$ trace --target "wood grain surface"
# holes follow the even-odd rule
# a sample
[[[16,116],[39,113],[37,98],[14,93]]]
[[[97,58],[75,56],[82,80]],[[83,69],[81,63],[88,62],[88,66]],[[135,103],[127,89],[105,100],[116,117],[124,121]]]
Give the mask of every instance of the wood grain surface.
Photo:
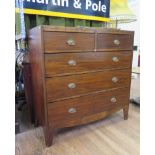
[[[32,92],[31,90],[32,95],[33,105],[35,110],[34,113],[35,117],[35,121],[38,121],[39,124],[44,124],[45,120],[44,117],[45,109],[43,102],[44,104],[44,82],[43,73],[44,75],[43,64],[44,60],[41,54],[42,52],[42,45],[41,30],[39,29],[33,29],[28,33],[30,33],[29,37],[30,55],[30,64],[32,79]]]
[[[97,34],[97,37],[96,44],[97,42],[96,49],[102,50],[105,49],[118,49],[116,50],[121,49],[132,50],[133,48],[133,35],[129,34],[131,35],[127,34],[118,34],[120,35],[116,34],[118,35],[114,34]],[[119,42],[119,45],[117,45],[113,42],[116,40],[120,41]]]
[[[117,34],[132,34],[133,36],[134,32],[133,31],[123,30],[112,28],[96,27],[70,27],[56,26],[40,25],[42,26],[37,26],[42,29],[44,30],[42,31],[51,32],[74,32],[78,33],[76,32],[87,33],[106,33],[110,34],[108,33]]]
[[[63,52],[67,50],[67,51],[74,50],[78,51],[79,50],[93,50],[95,47],[94,42],[95,44],[95,35],[90,33],[74,33],[56,32],[44,32],[44,39],[45,53],[52,53],[56,51]],[[67,43],[69,40],[73,40],[74,41],[74,45],[70,45]]]
[[[68,127],[79,124],[83,124],[85,119],[85,123],[90,122],[98,119],[100,118],[97,116],[101,116],[102,119],[105,116],[100,112],[105,112],[105,114],[109,113],[110,115],[112,108],[115,111],[122,107],[124,106],[122,105],[127,105],[128,107],[129,99],[129,88],[123,88],[121,89],[116,89],[103,92],[96,93],[89,95],[84,96],[71,99],[69,99],[48,104],[48,113],[49,123],[50,123],[52,127],[58,128],[63,127],[63,126]],[[69,110],[72,109],[74,107],[75,111],[74,113],[70,113]],[[115,103],[110,100],[112,99],[114,98],[116,99]],[[96,115],[96,113],[101,113],[101,114]],[[125,112],[128,113],[128,112],[129,111]],[[88,119],[91,118],[90,120]]]
[[[126,69],[124,70],[105,70],[102,72],[98,72],[85,74],[68,76],[60,77],[46,78],[46,83],[47,97],[47,101],[50,102],[55,101],[59,99],[69,98],[69,97],[81,95],[88,93],[94,92],[96,91],[100,91],[104,89],[116,88],[121,87],[129,87],[130,83],[130,69]],[[70,84],[72,84],[73,82],[76,86],[75,88],[71,89],[67,86]],[[118,78],[118,82],[113,82],[112,79],[113,77],[117,77]]]
[[[124,31],[113,29],[70,28],[58,27],[40,26],[30,30],[29,38],[31,59],[30,60],[32,72],[32,93],[35,110],[35,121],[42,125],[45,132],[45,140],[47,147],[52,144],[55,129],[54,126],[61,127],[72,126],[80,124],[84,124],[90,122],[103,118],[121,109],[123,109],[125,121],[128,117],[128,100],[129,91],[124,91],[119,94],[119,90],[116,94],[123,104],[119,103],[115,106],[105,106],[104,102],[108,104],[107,97],[99,96],[91,100],[98,101],[93,103],[88,99],[81,98],[82,96],[91,95],[118,88],[130,88],[132,58],[133,40],[133,36],[134,32],[130,31]],[[67,108],[72,113],[77,110],[77,115],[70,115],[66,112]],[[46,107],[50,102],[52,107]],[[66,121],[68,118],[72,118],[70,122]],[[91,107],[95,104],[98,108]],[[70,67],[76,67],[75,69],[70,69]],[[64,101],[63,105],[58,103]],[[112,61],[114,56],[116,61]],[[72,60],[70,64],[67,62]],[[58,102],[57,106],[54,102]],[[78,101],[75,101],[77,96]],[[69,67],[65,64],[68,63]],[[111,109],[105,110],[110,107]],[[57,52],[60,55],[56,55]],[[63,118],[64,120],[60,123]],[[78,104],[78,106],[74,108]]]
[[[129,68],[131,67],[132,57],[132,52],[130,51],[116,51],[114,52],[97,52],[77,53],[69,53],[49,54],[45,54],[45,71],[46,77],[48,77],[60,75],[77,74],[83,72],[88,72],[97,70],[110,69],[114,68],[115,69],[125,68]],[[115,59],[117,56],[118,61],[113,61],[114,57]],[[73,65],[68,63],[71,61],[75,62],[74,63]]]

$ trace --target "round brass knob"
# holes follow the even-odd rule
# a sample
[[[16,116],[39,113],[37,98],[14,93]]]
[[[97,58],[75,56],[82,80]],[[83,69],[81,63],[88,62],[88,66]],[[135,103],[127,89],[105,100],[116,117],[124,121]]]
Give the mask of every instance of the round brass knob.
[[[68,45],[73,46],[75,45],[75,40],[71,39],[68,39],[67,42]]]
[[[68,112],[72,114],[75,113],[76,113],[76,109],[74,108],[70,108],[69,107]]]
[[[116,77],[112,77],[112,82],[116,83],[117,81],[118,83],[118,78]]]
[[[116,103],[117,99],[114,97],[112,97],[111,100],[112,103]]]
[[[116,39],[113,41],[115,45],[120,45],[120,41]]]
[[[74,83],[69,83],[68,86],[68,88],[72,89],[76,88],[76,84]]]
[[[118,62],[119,61],[118,57],[112,57],[112,61],[114,62]]]
[[[72,66],[76,66],[76,61],[74,60],[69,60],[68,63],[68,65]]]

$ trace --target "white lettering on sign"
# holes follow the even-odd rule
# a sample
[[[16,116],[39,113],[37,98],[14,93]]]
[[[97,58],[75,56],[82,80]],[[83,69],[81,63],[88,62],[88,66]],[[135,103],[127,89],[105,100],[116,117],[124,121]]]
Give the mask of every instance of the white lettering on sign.
[[[64,6],[69,7],[69,3],[68,0],[62,0],[61,2],[61,6]]]
[[[57,0],[53,0],[52,3],[55,7],[56,5],[61,6],[59,4],[60,0],[57,4],[56,1]]]
[[[91,10],[96,12],[97,11],[101,12],[106,13],[107,9],[106,5],[104,4],[103,3],[101,0],[96,3],[94,2],[91,1],[93,0],[86,0],[86,4],[85,9],[87,10]],[[69,7],[69,0],[50,0],[50,5],[56,6]],[[23,0],[23,1],[35,3],[42,4],[47,4],[48,6],[49,0]],[[81,1],[83,0],[73,0],[73,7],[76,9],[82,9],[82,5]]]
[[[40,3],[44,4],[45,3],[44,0],[37,0],[38,3]]]
[[[95,2],[92,6],[92,10],[95,11],[97,11],[98,10],[98,6]]]
[[[55,6],[62,6],[69,7],[69,1],[67,0],[51,0],[51,4]],[[49,0],[23,0],[23,1],[36,3],[43,4],[48,4]]]
[[[87,11],[89,8],[92,4],[93,3],[89,0],[86,0],[86,7]]]
[[[101,11],[105,13],[106,13],[106,9],[107,9],[105,4],[102,4],[100,0],[97,5],[97,3],[92,3],[91,0],[86,0],[86,10],[91,9],[94,11]]]

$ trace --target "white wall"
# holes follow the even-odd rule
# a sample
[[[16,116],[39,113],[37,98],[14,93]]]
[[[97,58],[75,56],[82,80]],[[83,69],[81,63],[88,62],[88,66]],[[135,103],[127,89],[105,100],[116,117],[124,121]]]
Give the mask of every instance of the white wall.
[[[118,24],[118,28],[119,28],[123,30],[131,30],[135,31],[134,40],[134,45],[137,45],[138,46],[138,50],[136,51],[134,51],[133,56],[133,67],[137,67],[138,65],[138,54],[140,47],[139,49],[140,45],[140,23],[139,8],[139,1],[137,0],[129,0],[129,7],[136,16],[137,20],[133,22],[130,23]]]

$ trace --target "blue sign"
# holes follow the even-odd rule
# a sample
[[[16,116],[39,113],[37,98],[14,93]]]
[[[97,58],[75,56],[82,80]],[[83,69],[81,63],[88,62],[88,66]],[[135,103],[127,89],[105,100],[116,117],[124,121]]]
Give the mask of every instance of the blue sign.
[[[103,21],[109,22],[107,21],[111,20],[109,19],[110,5],[110,0],[23,0],[23,9],[25,14],[34,14],[52,16],[63,17],[70,18],[74,18],[90,20]],[[19,6],[16,5],[16,12],[19,12]],[[16,0],[18,1],[20,0]]]

